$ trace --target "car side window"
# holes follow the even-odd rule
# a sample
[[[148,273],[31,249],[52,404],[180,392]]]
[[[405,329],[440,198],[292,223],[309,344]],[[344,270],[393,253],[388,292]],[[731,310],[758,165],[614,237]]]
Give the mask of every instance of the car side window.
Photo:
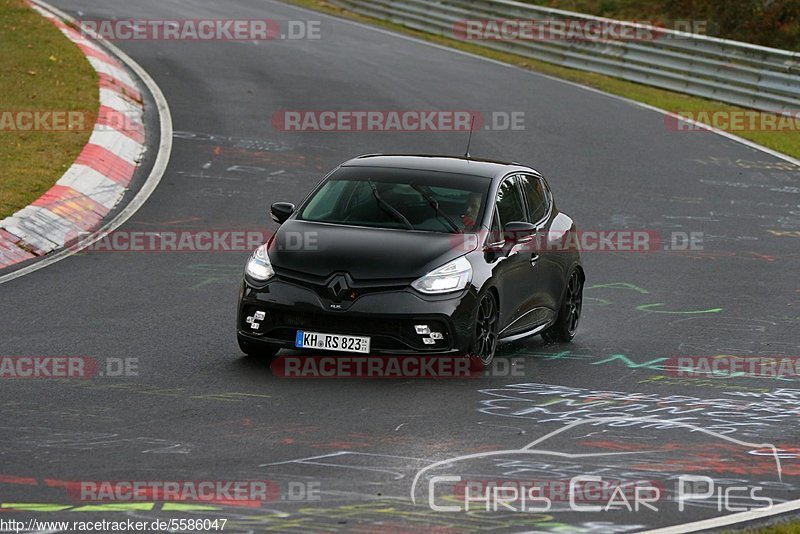
[[[516,177],[512,176],[505,179],[500,185],[497,196],[496,204],[500,219],[500,224],[504,227],[507,223],[517,221],[526,221],[527,219],[524,205],[517,181]]]
[[[535,176],[522,174],[518,178],[520,183],[525,194],[526,201],[531,222],[535,223],[541,221],[546,215],[549,209],[548,196],[543,181]]]
[[[493,213],[492,221],[490,231],[487,242],[491,244],[497,243],[503,241],[503,235],[499,217],[497,210],[495,209]]]

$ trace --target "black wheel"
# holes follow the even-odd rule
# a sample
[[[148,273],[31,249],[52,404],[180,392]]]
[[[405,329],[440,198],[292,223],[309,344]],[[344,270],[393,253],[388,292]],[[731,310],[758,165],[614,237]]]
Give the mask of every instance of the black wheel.
[[[563,301],[556,322],[550,327],[542,333],[542,337],[545,341],[552,342],[570,342],[574,337],[578,327],[582,309],[582,302],[583,280],[580,272],[576,268],[570,276]]]
[[[275,356],[280,349],[279,347],[267,344],[250,342],[242,339],[243,338],[237,338],[240,350],[248,356],[258,358],[269,359]]]
[[[477,310],[473,336],[472,349],[469,356],[477,363],[485,367],[492,363],[498,342],[499,313],[496,301],[492,294],[487,292],[480,298]]]

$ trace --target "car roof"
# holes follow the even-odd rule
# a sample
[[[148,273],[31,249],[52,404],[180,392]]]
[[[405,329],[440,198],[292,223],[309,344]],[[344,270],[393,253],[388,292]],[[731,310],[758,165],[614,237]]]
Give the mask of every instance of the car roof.
[[[341,167],[378,167],[436,171],[463,174],[482,177],[490,179],[516,171],[538,172],[529,167],[515,163],[503,162],[485,159],[434,155],[396,155],[375,154],[356,157],[342,164]]]

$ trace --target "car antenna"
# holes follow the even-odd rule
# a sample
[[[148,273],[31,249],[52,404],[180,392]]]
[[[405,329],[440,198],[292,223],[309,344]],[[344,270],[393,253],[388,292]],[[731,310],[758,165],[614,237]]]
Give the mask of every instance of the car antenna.
[[[475,119],[475,115],[473,112],[471,119],[469,136],[467,148],[465,154],[465,158],[469,159],[471,157],[470,152],[471,142],[472,138]]]

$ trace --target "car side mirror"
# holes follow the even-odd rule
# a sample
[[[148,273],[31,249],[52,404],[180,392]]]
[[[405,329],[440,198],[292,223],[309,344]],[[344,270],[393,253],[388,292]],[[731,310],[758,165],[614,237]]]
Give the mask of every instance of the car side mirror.
[[[276,223],[281,224],[285,222],[295,211],[295,205],[291,203],[285,202],[278,202],[272,204],[270,210],[271,217]]]
[[[504,228],[504,241],[507,246],[525,242],[530,240],[536,231],[536,226],[528,222],[514,221],[506,224]]]

